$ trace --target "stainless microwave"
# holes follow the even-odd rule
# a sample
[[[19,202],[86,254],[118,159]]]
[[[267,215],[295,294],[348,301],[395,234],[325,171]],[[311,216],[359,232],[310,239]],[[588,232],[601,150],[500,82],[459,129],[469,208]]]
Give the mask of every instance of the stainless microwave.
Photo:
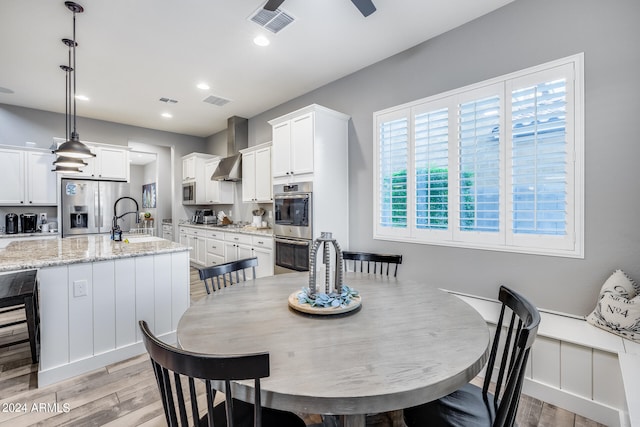
[[[196,204],[196,183],[194,182],[182,183],[182,204]]]

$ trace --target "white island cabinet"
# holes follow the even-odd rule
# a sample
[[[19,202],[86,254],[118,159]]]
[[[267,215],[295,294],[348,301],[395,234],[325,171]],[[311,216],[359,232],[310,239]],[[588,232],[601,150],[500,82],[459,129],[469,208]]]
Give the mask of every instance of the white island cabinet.
[[[38,374],[38,386],[42,387],[131,357],[145,352],[138,326],[139,319],[147,321],[156,335],[168,342],[175,342],[175,333],[178,321],[189,305],[189,267],[188,248],[161,238],[139,243],[113,242],[107,236],[95,235],[42,240],[16,241],[0,251],[0,271],[13,271],[33,268],[38,269],[40,320],[40,360]],[[28,255],[38,253],[37,261]]]

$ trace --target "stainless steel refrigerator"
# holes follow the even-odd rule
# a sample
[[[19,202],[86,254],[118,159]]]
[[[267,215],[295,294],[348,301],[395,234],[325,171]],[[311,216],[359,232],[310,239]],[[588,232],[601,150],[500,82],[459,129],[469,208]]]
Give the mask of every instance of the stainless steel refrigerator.
[[[129,195],[129,184],[125,182],[81,180],[77,179],[61,179],[61,188],[62,238],[76,235],[110,233],[112,225],[114,204],[118,198]],[[125,199],[118,204],[118,214],[122,216],[123,212],[135,211],[135,206],[132,201]],[[124,231],[130,230],[130,217],[134,220],[133,215],[128,215],[120,220],[119,224]]]

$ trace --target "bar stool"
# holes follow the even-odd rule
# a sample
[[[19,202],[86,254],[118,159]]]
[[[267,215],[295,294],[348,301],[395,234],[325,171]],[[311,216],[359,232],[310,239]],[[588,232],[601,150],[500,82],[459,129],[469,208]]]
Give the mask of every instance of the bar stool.
[[[6,323],[0,324],[0,328],[7,327],[27,322],[28,338],[0,345],[1,348],[28,342],[30,343],[32,362],[37,364],[38,360],[38,348],[37,350],[39,321],[37,298],[36,270],[28,270],[19,272],[0,275],[0,315],[8,312],[25,309],[25,319]]]

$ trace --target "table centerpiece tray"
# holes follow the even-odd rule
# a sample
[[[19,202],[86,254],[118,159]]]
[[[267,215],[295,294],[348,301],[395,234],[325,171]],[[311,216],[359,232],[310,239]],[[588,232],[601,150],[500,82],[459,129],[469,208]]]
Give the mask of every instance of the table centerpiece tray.
[[[325,307],[319,306],[312,306],[311,304],[304,302],[300,302],[298,295],[302,292],[297,290],[288,296],[288,306],[297,311],[308,314],[323,316],[327,316],[343,314],[353,312],[361,307],[362,299],[360,295],[352,296],[351,297],[348,304],[344,304],[336,306]]]

